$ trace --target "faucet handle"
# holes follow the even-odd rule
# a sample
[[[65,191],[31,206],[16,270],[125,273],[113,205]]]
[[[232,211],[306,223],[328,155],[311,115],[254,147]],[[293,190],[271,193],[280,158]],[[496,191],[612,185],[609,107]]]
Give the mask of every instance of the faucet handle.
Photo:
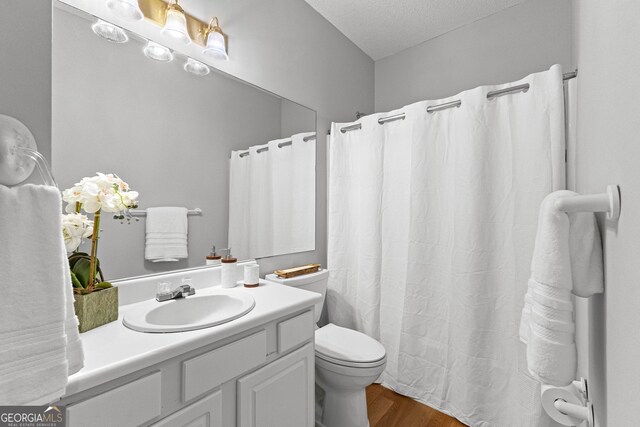
[[[163,294],[170,293],[171,291],[171,283],[167,281],[162,281],[157,283],[156,294]]]
[[[178,291],[183,297],[185,296],[194,295],[195,293],[195,288],[194,288],[187,284],[182,284],[175,290]]]
[[[181,281],[181,285],[183,296],[186,296],[195,294],[195,288],[192,287],[192,279],[189,277],[183,277]]]
[[[157,284],[156,293],[156,300],[160,302],[169,300],[173,298],[173,293],[174,293],[171,289],[171,283],[166,281],[162,281]]]

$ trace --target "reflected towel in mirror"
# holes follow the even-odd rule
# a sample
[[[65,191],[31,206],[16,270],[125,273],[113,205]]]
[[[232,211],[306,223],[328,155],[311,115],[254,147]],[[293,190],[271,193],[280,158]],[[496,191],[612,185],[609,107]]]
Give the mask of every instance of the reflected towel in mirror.
[[[152,262],[175,262],[179,260],[188,258],[188,221],[187,216],[188,210],[184,207],[156,207],[152,208],[147,208],[146,233],[145,259]]]

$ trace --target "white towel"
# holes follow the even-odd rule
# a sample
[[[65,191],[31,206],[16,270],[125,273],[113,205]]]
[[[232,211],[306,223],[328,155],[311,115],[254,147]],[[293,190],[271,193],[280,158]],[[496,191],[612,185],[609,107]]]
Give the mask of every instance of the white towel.
[[[0,289],[2,296],[0,300],[0,405],[45,404],[63,396],[69,375],[81,369],[83,365],[82,347],[77,327],[77,319],[73,310],[73,295],[62,234],[61,199],[59,191],[53,187],[28,185],[12,188],[0,186]]]
[[[64,286],[66,303],[66,315],[65,328],[67,339],[67,348],[68,374],[71,375],[76,373],[82,369],[84,365],[84,353],[79,332],[79,322],[77,316],[75,315],[73,290],[70,271],[64,240],[62,240],[62,261],[64,269],[63,275],[65,282]]]
[[[603,291],[602,248],[594,214],[585,212],[567,213],[556,209],[556,201],[560,198],[577,196],[574,192],[563,190],[549,194],[541,204],[535,245],[528,288],[522,312],[520,328],[520,339],[527,344],[527,363],[530,374],[542,383],[558,386],[568,385],[574,380],[577,362],[572,294],[587,297]]]
[[[188,228],[187,209],[183,207],[156,207],[147,209],[145,259],[154,262],[166,262],[177,261],[188,257]]]

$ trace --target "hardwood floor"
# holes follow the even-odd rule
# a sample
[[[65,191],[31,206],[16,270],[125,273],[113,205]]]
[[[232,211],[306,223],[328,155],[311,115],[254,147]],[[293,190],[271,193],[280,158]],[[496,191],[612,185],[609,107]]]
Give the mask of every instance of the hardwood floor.
[[[366,388],[369,421],[371,427],[466,427],[463,423],[449,416],[407,397],[398,394],[378,384],[374,384]]]

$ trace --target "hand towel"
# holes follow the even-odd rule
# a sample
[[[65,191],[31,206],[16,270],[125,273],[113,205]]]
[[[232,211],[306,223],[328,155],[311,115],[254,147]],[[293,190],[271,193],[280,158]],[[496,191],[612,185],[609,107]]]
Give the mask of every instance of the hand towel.
[[[183,207],[156,207],[147,209],[145,259],[154,262],[174,262],[188,257],[188,228],[187,209]]]
[[[67,341],[68,374],[73,375],[82,369],[84,365],[84,353],[79,332],[79,322],[77,316],[75,315],[73,289],[70,271],[64,240],[61,241],[62,247],[61,251],[62,257],[62,262],[64,270],[63,275],[65,281],[64,285],[66,305],[66,313],[65,328]]]
[[[81,369],[83,365],[82,347],[77,327],[77,321],[73,309],[73,297],[62,232],[62,210],[60,193],[56,188],[28,184],[14,188],[0,187],[0,291],[3,295],[0,299],[0,405],[44,404],[55,400],[64,394],[69,375]]]
[[[574,380],[577,362],[572,294],[585,297],[603,291],[602,248],[594,214],[586,212],[567,213],[557,209],[556,204],[560,198],[577,196],[574,192],[563,190],[549,194],[543,201],[540,208],[537,233],[531,267],[531,274],[522,312],[520,328],[520,339],[527,344],[527,361],[528,369],[532,376],[544,384],[559,386],[567,385]]]

